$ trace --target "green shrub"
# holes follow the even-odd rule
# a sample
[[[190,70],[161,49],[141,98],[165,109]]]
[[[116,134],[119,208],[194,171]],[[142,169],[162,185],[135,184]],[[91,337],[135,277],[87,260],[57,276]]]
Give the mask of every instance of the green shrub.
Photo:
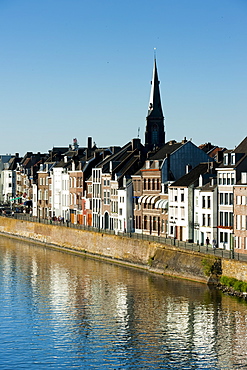
[[[206,276],[210,276],[212,270],[213,262],[212,260],[205,258],[200,262],[202,262],[202,266],[203,266],[204,273]]]
[[[221,276],[220,281],[221,284],[228,287],[232,288],[236,291],[241,292],[247,292],[247,283],[240,280],[238,280],[235,278],[233,278],[225,276]]]

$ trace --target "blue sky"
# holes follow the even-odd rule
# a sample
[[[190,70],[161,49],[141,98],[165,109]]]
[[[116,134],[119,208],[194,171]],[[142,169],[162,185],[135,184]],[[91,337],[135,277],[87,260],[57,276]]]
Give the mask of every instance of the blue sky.
[[[87,137],[91,135],[98,146],[123,145],[137,135],[139,126],[142,141],[144,136],[154,57],[154,48],[157,48],[157,61],[166,131],[166,140],[174,139],[178,141],[186,137],[198,145],[207,142],[233,149],[246,136],[247,110],[247,0],[93,0],[89,1],[79,0],[0,0],[0,46],[1,50],[0,67],[0,121],[1,125],[0,154],[19,152],[22,156],[26,151],[47,151],[54,146],[66,146],[76,137],[82,147],[86,145]]]

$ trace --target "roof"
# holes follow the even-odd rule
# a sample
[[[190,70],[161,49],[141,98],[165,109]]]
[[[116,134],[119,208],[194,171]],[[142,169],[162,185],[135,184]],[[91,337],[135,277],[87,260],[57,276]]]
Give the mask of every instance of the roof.
[[[240,163],[246,159],[247,155],[247,137],[245,137],[241,143],[233,150],[226,150],[225,153],[235,153],[235,163],[230,163],[226,164],[222,163],[219,167],[220,168],[236,168]]]
[[[243,138],[243,141],[232,151],[235,153],[243,153],[247,154],[247,138],[246,136],[244,140]]]
[[[200,164],[191,170],[191,171],[180,178],[171,185],[173,187],[182,186],[187,187],[193,184],[194,183],[199,179],[200,175],[204,174],[208,172],[208,163],[200,163]]]
[[[171,154],[183,145],[185,144],[182,142],[176,142],[175,140],[167,142],[160,150],[159,150],[152,156],[149,159],[151,160],[164,159],[166,156]]]

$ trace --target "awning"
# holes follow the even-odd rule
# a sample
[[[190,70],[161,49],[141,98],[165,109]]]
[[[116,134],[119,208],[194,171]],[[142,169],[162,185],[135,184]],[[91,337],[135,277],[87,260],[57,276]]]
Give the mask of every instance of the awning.
[[[146,203],[148,198],[150,197],[146,195],[145,197],[144,195],[141,203]]]
[[[161,199],[155,203],[155,207],[156,209],[160,208],[160,209],[162,208],[163,209],[167,208],[168,202],[168,200]]]
[[[150,204],[153,197],[153,195],[149,196],[148,196],[146,200],[146,203],[149,204]]]
[[[144,196],[140,196],[138,199],[138,203],[141,203]]]
[[[161,198],[158,196],[153,196],[153,198],[151,200],[151,204],[153,204],[159,199],[157,198]]]

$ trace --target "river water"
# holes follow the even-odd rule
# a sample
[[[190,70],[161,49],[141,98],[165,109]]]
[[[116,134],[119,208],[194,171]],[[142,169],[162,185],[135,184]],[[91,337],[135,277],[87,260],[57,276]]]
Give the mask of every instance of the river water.
[[[204,285],[180,280],[153,275],[137,270],[44,248],[31,243],[0,237],[0,369],[165,369],[247,369],[247,304],[243,301],[225,295]]]

